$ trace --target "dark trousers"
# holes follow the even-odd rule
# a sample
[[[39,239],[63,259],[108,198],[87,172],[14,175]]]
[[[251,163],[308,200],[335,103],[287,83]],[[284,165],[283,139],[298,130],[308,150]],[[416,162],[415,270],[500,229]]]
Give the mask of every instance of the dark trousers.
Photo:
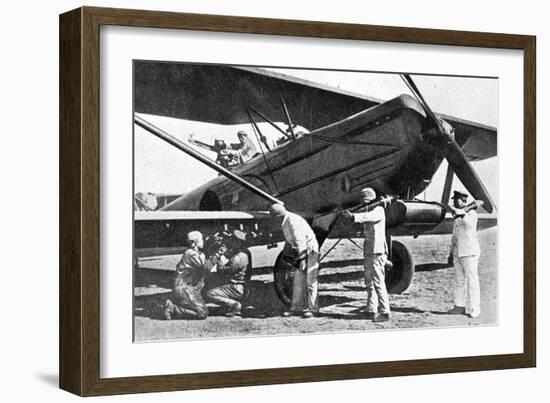
[[[206,297],[208,300],[220,305],[229,309],[240,309],[240,305],[242,301],[244,294],[244,285],[242,284],[229,283],[212,289],[207,292]]]
[[[199,287],[186,286],[180,283],[181,284],[177,284],[173,292],[173,299],[174,307],[173,312],[171,312],[175,319],[205,319],[208,315],[208,309],[201,295],[202,285]]]

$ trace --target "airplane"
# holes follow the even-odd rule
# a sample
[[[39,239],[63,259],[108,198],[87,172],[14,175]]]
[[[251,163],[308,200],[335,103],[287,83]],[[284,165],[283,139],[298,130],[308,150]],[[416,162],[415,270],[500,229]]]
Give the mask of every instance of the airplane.
[[[142,61],[135,64],[134,124],[217,171],[220,175],[172,201],[157,211],[134,211],[134,248],[138,257],[180,252],[187,232],[197,228],[207,235],[237,229],[246,233],[248,246],[266,245],[272,247],[283,240],[282,233],[267,212],[271,203],[283,203],[287,209],[303,216],[314,230],[320,245],[328,238],[352,238],[360,234],[360,228],[342,224],[339,218],[342,211],[359,209],[359,191],[367,186],[375,189],[381,200],[393,201],[386,206],[388,255],[391,263],[387,268],[386,282],[390,293],[402,293],[411,285],[415,268],[412,254],[404,244],[391,238],[400,235],[442,234],[451,232],[450,220],[446,210],[454,173],[474,198],[483,201],[486,219],[479,222],[482,228],[496,225],[495,203],[470,162],[496,156],[497,128],[433,112],[409,74],[400,75],[414,96],[403,94],[385,102],[261,68],[223,65],[175,64]],[[252,158],[233,164],[223,164],[208,157],[195,149],[214,147],[192,138],[186,143],[145,119],[143,115],[155,115],[222,125],[249,124],[260,145]],[[281,301],[287,305],[290,301],[292,271],[283,265],[279,256],[274,263],[274,287]],[[441,201],[426,201],[415,198],[426,189],[444,159],[449,163]],[[280,132],[280,140],[269,145],[258,121],[270,125]],[[298,134],[293,131],[298,126],[307,130]],[[238,153],[238,143],[230,146]]]

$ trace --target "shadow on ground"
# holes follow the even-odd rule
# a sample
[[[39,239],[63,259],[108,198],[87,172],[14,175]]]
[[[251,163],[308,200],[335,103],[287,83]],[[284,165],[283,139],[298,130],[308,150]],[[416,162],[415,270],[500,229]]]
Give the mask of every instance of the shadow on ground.
[[[425,264],[420,264],[415,266],[415,272],[428,272],[445,269],[452,267],[450,264],[446,263],[427,263]]]
[[[319,283],[322,287],[319,296],[319,307],[323,308],[357,301],[359,299],[340,295],[331,295],[331,292],[351,294],[364,291],[362,280],[364,276],[361,259],[348,259],[344,260],[325,262],[322,265],[319,277]],[[134,286],[142,291],[134,299],[134,311],[136,316],[141,316],[153,319],[163,319],[163,313],[165,302],[171,295],[171,290],[175,275],[174,271],[142,268],[137,268],[134,273]],[[249,306],[253,309],[247,310],[247,314],[253,317],[270,317],[279,316],[286,308],[278,298],[274,289],[270,267],[254,268],[254,276],[248,285],[248,296],[242,306]],[[416,265],[416,272],[429,272],[449,268],[447,263],[428,263]],[[226,282],[227,278],[217,275],[210,278],[207,283],[205,289],[210,289]],[[399,307],[394,307],[393,311],[405,313],[423,313],[426,312],[415,308]],[[224,311],[214,305],[209,305],[210,315],[214,316],[223,315]],[[353,311],[346,314],[327,313],[322,315],[333,318],[348,318]],[[335,271],[343,267],[348,268],[344,271]],[[431,312],[435,314],[445,314],[445,312]],[[346,283],[360,283],[359,285],[345,284]]]
[[[140,290],[134,298],[134,312],[136,316],[141,316],[153,319],[163,319],[164,306],[166,301],[171,295],[171,290],[175,275],[172,271],[139,268],[134,271],[134,287]],[[251,307],[246,314],[255,317],[267,317],[280,316],[287,308],[279,299],[274,289],[273,281],[253,278],[248,284],[248,295],[242,305]],[[359,272],[321,274],[319,279],[320,283],[338,283],[362,278],[363,274]],[[323,308],[328,306],[339,305],[356,299],[341,296],[328,295],[322,291],[319,295],[319,307]],[[210,278],[205,287],[206,291],[224,283],[228,280],[218,275]],[[209,305],[211,316],[223,315],[223,311],[213,305]],[[261,274],[270,274],[265,267]],[[254,275],[259,275],[255,269]]]

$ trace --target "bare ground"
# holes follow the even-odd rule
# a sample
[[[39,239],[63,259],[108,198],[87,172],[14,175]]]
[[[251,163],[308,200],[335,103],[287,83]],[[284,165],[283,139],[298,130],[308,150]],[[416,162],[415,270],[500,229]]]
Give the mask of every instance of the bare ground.
[[[363,319],[363,311],[366,296],[363,279],[362,252],[348,241],[341,241],[322,262],[319,280],[320,317],[308,319],[280,317],[284,307],[275,294],[270,266],[274,261],[279,249],[253,248],[254,275],[251,280],[250,304],[255,308],[251,313],[252,317],[240,317],[226,318],[213,306],[209,317],[204,321],[162,320],[163,303],[169,297],[175,265],[179,256],[142,260],[134,275],[134,335],[135,341],[222,337],[233,337],[303,333],[355,331],[365,331],[378,329],[491,325],[497,324],[497,229],[493,228],[480,232],[482,251],[479,266],[480,281],[482,294],[482,314],[474,320],[463,315],[449,315],[445,312],[453,306],[454,272],[447,264],[450,236],[403,237],[399,239],[411,249],[416,265],[416,271],[411,288],[399,295],[390,295],[392,322],[379,324]],[[334,241],[325,242],[321,255],[330,248]]]

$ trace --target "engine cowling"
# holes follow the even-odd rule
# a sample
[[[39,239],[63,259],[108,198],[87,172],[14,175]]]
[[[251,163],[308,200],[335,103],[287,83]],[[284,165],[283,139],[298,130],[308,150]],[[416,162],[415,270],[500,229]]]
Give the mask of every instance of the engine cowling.
[[[429,230],[435,227],[442,222],[445,217],[446,209],[441,203],[413,200],[410,201],[398,200],[386,208],[386,227],[391,230],[391,234],[396,235],[401,233],[411,235],[416,235]]]

